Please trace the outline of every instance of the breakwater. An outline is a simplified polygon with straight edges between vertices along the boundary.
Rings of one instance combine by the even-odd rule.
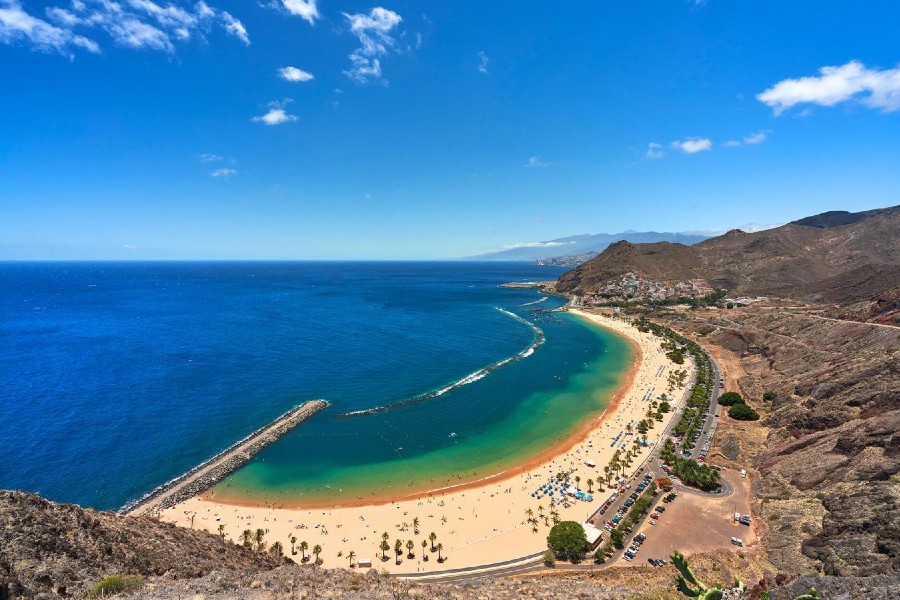
[[[123,506],[118,512],[122,514],[135,515],[155,514],[182,501],[195,496],[207,490],[251,460],[260,451],[279,439],[299,424],[326,408],[329,403],[324,400],[312,400],[290,410],[271,422],[253,432],[213,457],[180,476],[155,489],[144,496]]]

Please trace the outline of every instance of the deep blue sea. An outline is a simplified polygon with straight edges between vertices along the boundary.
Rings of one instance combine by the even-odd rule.
[[[182,263],[6,263],[0,271],[0,488],[32,490],[52,499],[105,509],[117,508],[196,465],[297,404],[316,397],[330,401],[331,407],[275,444],[231,479],[270,498],[353,484],[342,479],[405,465],[413,472],[434,470],[425,458],[435,455],[451,469],[478,456],[493,433],[531,427],[534,441],[560,433],[529,421],[553,401],[568,403],[556,413],[572,420],[604,399],[571,400],[588,389],[614,388],[623,367],[627,343],[575,319],[531,310],[562,305],[555,296],[534,305],[542,296],[535,290],[500,289],[500,282],[555,279],[563,270],[517,263],[440,263],[186,262]],[[403,402],[444,388],[482,369],[525,352],[538,338],[533,326],[539,327],[546,341],[532,353],[447,393],[405,406]],[[401,403],[399,409],[341,420],[336,414]]]

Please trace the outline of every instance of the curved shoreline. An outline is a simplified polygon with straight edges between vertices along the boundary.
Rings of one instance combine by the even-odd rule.
[[[444,495],[483,487],[510,479],[530,471],[563,455],[588,438],[590,434],[615,414],[622,400],[630,391],[634,384],[635,377],[643,361],[643,353],[640,346],[635,339],[591,319],[577,311],[566,311],[579,317],[589,325],[599,327],[627,341],[632,350],[630,365],[617,389],[600,413],[590,415],[571,433],[525,461],[496,473],[482,476],[476,479],[446,486],[398,494],[386,494],[369,499],[346,502],[262,502],[227,499],[219,499],[211,490],[198,495],[200,499],[224,505],[254,508],[266,508],[274,506],[285,509],[300,510],[355,508],[370,506],[378,506]]]

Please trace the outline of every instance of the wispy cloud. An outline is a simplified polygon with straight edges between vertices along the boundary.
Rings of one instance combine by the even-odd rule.
[[[662,159],[665,155],[662,144],[655,142],[650,142],[647,149],[645,153],[645,158],[650,159]]]
[[[771,131],[760,131],[749,135],[739,140],[728,140],[723,145],[729,148],[735,148],[750,145],[759,145],[766,141]]]
[[[775,115],[779,115],[797,105],[810,104],[829,107],[845,102],[856,101],[866,106],[888,112],[900,110],[900,67],[882,70],[869,68],[859,61],[851,61],[841,66],[826,66],[819,69],[819,75],[783,80],[756,96],[758,100],[773,108]]]
[[[210,153],[202,153],[197,155],[197,159],[201,162],[206,163],[219,162],[225,159],[221,156]]]
[[[272,2],[269,6],[282,9],[292,15],[301,17],[311,25],[313,25],[316,19],[320,18],[320,14],[317,7],[317,0],[277,0]]]
[[[217,178],[222,178],[227,179],[237,174],[239,172],[235,169],[229,168],[220,168],[212,171],[211,176]]]
[[[483,74],[488,74],[488,69],[489,59],[483,51],[479,51],[478,54],[479,59],[479,63],[477,67],[478,71]]]
[[[531,156],[522,166],[526,168],[541,168],[550,166],[550,163],[542,160],[540,156]]]
[[[71,24],[63,23],[59,26],[55,26],[24,11],[20,3],[16,0],[0,0],[0,43],[11,44],[22,42],[30,45],[33,49],[41,51],[54,51],[73,57],[72,50],[76,47],[95,53],[100,52],[100,47],[96,42],[81,35],[75,34],[71,29]]]
[[[201,0],[192,6],[183,7],[176,4],[159,4],[151,0],[129,0],[123,3],[110,0],[72,0],[68,8],[48,7],[45,11],[48,22],[24,11],[20,0],[0,0],[0,43],[27,42],[34,49],[43,51],[52,50],[71,56],[74,50],[81,49],[97,53],[101,44],[83,34],[102,32],[109,36],[116,45],[137,49],[147,49],[174,52],[176,41],[185,41],[197,37],[203,39],[215,24],[246,44],[250,43],[246,29],[242,23],[226,11],[213,8]]]
[[[693,154],[710,150],[713,146],[713,142],[707,138],[693,137],[682,140],[673,141],[669,146],[686,154]]]
[[[350,26],[350,30],[358,39],[361,45],[349,55],[351,66],[348,70],[342,71],[344,75],[358,83],[364,83],[371,80],[386,83],[383,78],[380,59],[396,48],[396,40],[394,36],[394,32],[402,21],[402,17],[393,11],[380,7],[376,7],[371,10],[369,14],[353,14],[343,13]]]
[[[278,70],[280,76],[284,79],[291,82],[306,82],[314,79],[314,76],[308,72],[292,66],[288,66]]]
[[[253,117],[252,121],[262,123],[268,126],[272,126],[297,121],[298,117],[294,115],[290,114],[286,111],[286,106],[292,102],[291,98],[286,100],[272,102],[268,105],[269,109],[265,114]]]

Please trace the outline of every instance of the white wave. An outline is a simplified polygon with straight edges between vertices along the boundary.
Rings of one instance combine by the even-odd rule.
[[[383,412],[433,399],[444,395],[458,388],[475,382],[506,365],[531,356],[538,347],[544,343],[545,339],[543,330],[529,321],[503,308],[496,307],[497,310],[530,327],[534,332],[535,336],[533,342],[526,348],[517,354],[494,363],[476,371],[442,388],[422,394],[400,401],[376,407],[338,414],[335,418],[346,418]]]

